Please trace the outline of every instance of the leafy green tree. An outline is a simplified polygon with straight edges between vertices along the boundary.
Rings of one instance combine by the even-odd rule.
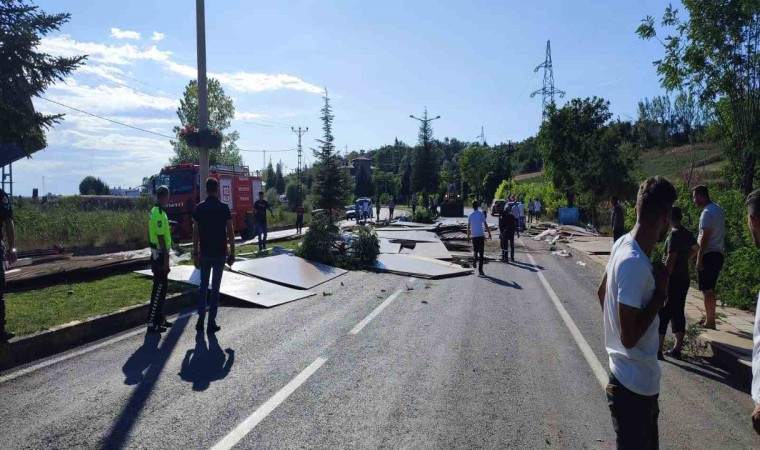
[[[315,208],[332,209],[338,209],[346,203],[351,195],[351,185],[350,174],[343,166],[335,148],[332,127],[334,117],[327,90],[323,96],[324,104],[321,113],[323,135],[322,139],[316,139],[320,146],[314,150],[314,155],[317,160],[312,169],[313,174],[312,195]]]
[[[240,134],[236,131],[227,132],[235,115],[235,110],[232,98],[226,95],[219,81],[213,78],[208,78],[208,128],[221,132],[223,136],[221,149],[214,149],[209,152],[209,165],[244,165],[237,143]],[[198,87],[197,80],[191,80],[185,88],[177,113],[181,126],[175,126],[173,130],[177,136],[182,129],[188,126],[198,127]],[[172,165],[187,163],[199,163],[198,148],[189,147],[182,139],[170,140],[176,154],[169,160]]]
[[[755,0],[682,0],[688,15],[687,21],[681,18],[677,9],[669,5],[662,16],[661,27],[676,31],[661,40],[658,36],[653,16],[647,16],[636,32],[643,39],[657,39],[664,47],[665,57],[653,63],[661,77],[661,84],[669,91],[684,89],[698,96],[703,104],[710,106],[718,120],[728,145],[726,151],[732,169],[745,195],[753,190],[760,146],[760,50],[757,45],[760,40],[760,4]]]
[[[412,161],[411,180],[411,187],[413,192],[421,192],[426,205],[428,201],[428,194],[437,191],[438,185],[438,161],[433,151],[431,144],[433,140],[433,130],[429,120],[427,111],[425,108],[423,115],[418,134],[418,145],[415,149]]]
[[[491,154],[490,150],[478,144],[474,144],[465,149],[459,159],[459,163],[461,168],[462,179],[469,185],[474,195],[478,200],[484,198],[483,183],[487,175],[491,168]]]
[[[93,176],[87,176],[80,182],[79,187],[79,191],[81,195],[110,195],[110,189],[108,185],[101,179]]]
[[[611,116],[608,102],[596,97],[584,99],[573,99],[559,110],[555,105],[549,105],[547,118],[542,125],[537,140],[538,146],[544,158],[544,171],[557,189],[565,193],[568,205],[574,204],[576,194],[586,194],[590,202],[589,207],[593,217],[598,201],[605,195],[626,194],[633,185],[633,172],[638,160],[638,149],[632,145],[623,145],[625,136],[628,131],[625,125],[620,123],[609,123]]]
[[[0,8],[0,144],[17,144],[29,155],[47,146],[44,130],[51,127],[63,118],[62,114],[47,115],[35,111],[31,99],[43,93],[47,87],[56,82],[61,81],[84,62],[87,56],[55,57],[36,51],[42,37],[59,30],[61,26],[69,21],[71,16],[67,13],[55,14],[48,14],[25,0],[1,0]]]
[[[279,194],[285,193],[285,179],[283,173],[283,166],[282,161],[279,161],[276,166],[275,175],[275,182],[274,186]]]

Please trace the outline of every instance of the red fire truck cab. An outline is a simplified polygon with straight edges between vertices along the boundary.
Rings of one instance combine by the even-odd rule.
[[[210,167],[209,176],[215,178],[219,181],[219,199],[230,207],[234,229],[236,233],[240,233],[245,240],[252,236],[252,225],[253,205],[260,191],[263,191],[262,178],[250,175],[248,167],[244,166],[225,166],[219,165]],[[183,164],[164,167],[159,174],[158,185],[164,185],[168,187],[170,192],[170,198],[167,210],[169,220],[178,222],[174,230],[174,235],[177,240],[187,240],[192,238],[192,217],[195,207],[200,201],[200,173],[199,166],[194,164]]]

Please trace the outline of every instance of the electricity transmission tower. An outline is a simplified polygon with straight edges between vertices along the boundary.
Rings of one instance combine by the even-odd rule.
[[[302,201],[303,201],[302,196],[301,178],[302,168],[302,137],[308,130],[308,126],[304,129],[298,126],[298,129],[291,127],[292,131],[298,135],[298,148],[297,146],[298,154],[297,177],[297,205],[301,205]]]
[[[485,143],[485,139],[484,128],[482,125],[481,129],[481,133],[477,136],[475,137],[479,138],[481,146],[483,146]]]
[[[530,97],[533,98],[538,94],[542,94],[542,114],[545,119],[547,115],[547,107],[550,103],[554,103],[555,93],[559,98],[563,98],[566,92],[559,89],[555,88],[551,52],[550,42],[548,39],[546,46],[546,52],[545,61],[534,69],[534,73],[543,68],[544,72],[542,89],[537,90],[531,93]]]

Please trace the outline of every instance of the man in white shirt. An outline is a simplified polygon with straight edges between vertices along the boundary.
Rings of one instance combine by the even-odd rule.
[[[753,345],[752,369],[753,375],[751,389],[751,394],[756,406],[751,417],[753,426],[756,432],[760,435],[760,296],[759,294],[756,310],[753,338],[754,347]],[[760,248],[760,188],[750,194],[747,199],[748,209],[748,223],[753,241],[756,247]]]
[[[537,223],[538,222],[540,221],[542,204],[541,204],[540,200],[536,200],[534,204],[534,211]]]
[[[473,212],[468,216],[467,239],[467,243],[472,238],[474,257],[474,265],[478,266],[479,276],[484,276],[483,268],[484,260],[484,255],[485,233],[487,231],[489,239],[492,238],[490,229],[487,224],[485,214],[479,210],[479,202],[474,200],[472,204]]]
[[[520,230],[523,231],[525,230],[525,207],[521,200],[517,205],[518,209]]]
[[[715,330],[716,324],[715,316],[717,299],[715,290],[720,272],[724,263],[724,240],[726,232],[725,217],[723,210],[710,200],[707,186],[700,185],[693,188],[693,200],[695,205],[703,209],[699,222],[699,232],[698,243],[700,247],[697,257],[696,269],[698,277],[699,290],[703,293],[706,317],[703,327]]]
[[[639,188],[636,207],[637,221],[632,231],[619,239],[613,246],[609,262],[598,291],[598,297],[604,313],[605,345],[609,356],[610,376],[606,391],[614,429],[617,435],[617,449],[657,449],[659,445],[658,431],[660,370],[657,354],[659,348],[658,313],[666,300],[669,275],[667,269],[659,262],[653,267],[650,256],[657,243],[665,238],[670,225],[671,210],[678,194],[672,184],[663,178],[655,177],[644,181]]]

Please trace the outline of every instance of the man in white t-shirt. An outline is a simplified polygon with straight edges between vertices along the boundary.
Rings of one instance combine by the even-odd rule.
[[[753,344],[752,371],[753,375],[751,387],[751,396],[755,403],[755,408],[751,417],[753,426],[756,432],[760,435],[760,295],[758,295],[753,337]],[[756,247],[760,248],[760,188],[750,194],[747,199],[748,211],[748,223],[753,241]]]
[[[538,222],[540,222],[541,213],[542,205],[540,201],[541,200],[536,200],[534,204],[534,211],[537,223]]]
[[[667,269],[659,262],[653,267],[650,256],[658,241],[663,241],[669,229],[671,210],[677,194],[672,184],[663,178],[655,177],[644,181],[639,188],[636,207],[637,221],[632,231],[619,239],[614,245],[598,293],[604,316],[605,345],[609,356],[610,377],[606,392],[616,434],[618,449],[657,449],[659,444],[658,432],[660,369],[657,354],[659,348],[658,313],[666,300],[669,275]]]
[[[520,230],[523,231],[525,230],[525,205],[524,205],[521,200],[517,205],[518,209],[519,219]]]
[[[484,255],[485,233],[487,231],[489,239],[492,238],[490,229],[487,224],[485,214],[479,210],[479,202],[474,200],[472,204],[473,212],[468,216],[467,237],[467,243],[472,238],[474,257],[474,266],[477,264],[480,276],[484,276],[483,268],[484,260]]]
[[[696,206],[703,209],[699,222],[699,232],[698,243],[700,247],[697,257],[696,265],[699,290],[703,293],[706,317],[703,327],[711,329],[716,329],[716,321],[715,317],[717,298],[715,290],[720,273],[724,263],[724,241],[726,232],[725,215],[722,209],[710,200],[707,186],[700,185],[693,188],[693,200]]]

